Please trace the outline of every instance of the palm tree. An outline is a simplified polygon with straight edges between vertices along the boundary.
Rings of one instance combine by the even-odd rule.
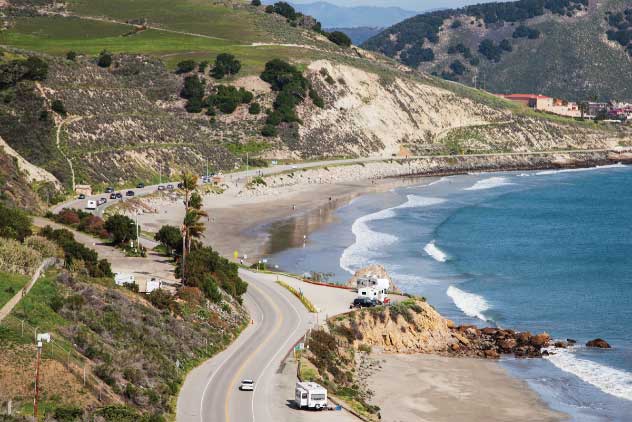
[[[187,253],[190,253],[191,243],[192,238],[198,239],[202,237],[205,230],[205,225],[201,221],[201,217],[205,217],[208,215],[205,211],[193,209],[190,209],[186,212],[183,223],[186,231],[186,247]]]
[[[185,270],[186,256],[190,251],[190,240],[191,230],[194,229],[196,233],[200,232],[199,237],[204,230],[203,224],[199,222],[200,215],[191,213],[189,208],[190,202],[190,197],[192,193],[196,189],[198,180],[197,176],[190,172],[184,171],[182,173],[182,188],[185,193],[185,198],[184,202],[185,208],[185,216],[182,228],[183,240],[182,263],[182,282],[185,283]]]

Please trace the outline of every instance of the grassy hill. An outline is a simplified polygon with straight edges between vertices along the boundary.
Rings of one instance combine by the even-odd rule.
[[[519,92],[538,93],[575,100],[604,99],[632,100],[632,74],[620,70],[629,68],[631,59],[624,45],[609,40],[606,34],[611,27],[608,21],[609,16],[630,7],[630,2],[615,0],[599,2],[560,1],[545,2],[540,14],[534,14],[526,6],[539,3],[519,2],[511,4],[525,4],[524,9],[505,7],[511,3],[494,3],[420,15],[396,25],[367,41],[364,46],[372,50],[380,51],[409,65],[445,78],[484,88],[492,92],[505,93]],[[493,42],[492,48],[481,51],[480,46],[486,40]],[[505,39],[505,50],[500,46]]]
[[[69,189],[76,184],[88,182],[99,189],[109,185],[127,186],[177,174],[182,168],[204,170],[207,162],[215,170],[229,171],[244,166],[246,154],[263,159],[257,163],[264,166],[267,160],[298,160],[335,157],[449,152],[447,133],[473,126],[484,144],[475,149],[489,151],[526,151],[535,149],[560,149],[567,145],[596,148],[619,144],[621,133],[590,124],[537,114],[476,89],[408,69],[386,56],[331,42],[308,17],[293,14],[290,19],[243,1],[179,0],[174,2],[145,0],[127,1],[74,0],[58,4],[43,0],[9,0],[2,9],[5,30],[0,31],[0,71],[11,83],[0,83],[0,136],[29,162],[45,168]],[[290,63],[302,92],[279,95],[279,88],[259,78],[268,63],[276,58]],[[210,72],[215,59],[227,52],[242,63],[238,72],[216,80]],[[16,65],[19,69],[33,55],[47,65],[46,76],[12,78]],[[227,86],[246,90],[249,98],[237,103]],[[182,88],[197,80],[194,98]],[[99,56],[106,49],[111,62],[102,67]],[[491,128],[500,123],[509,130],[509,135]],[[179,71],[182,61],[191,61],[192,67]]]

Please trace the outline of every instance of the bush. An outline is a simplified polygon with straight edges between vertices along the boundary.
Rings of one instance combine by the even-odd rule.
[[[235,298],[240,298],[247,291],[247,284],[238,276],[238,266],[222,257],[210,247],[200,247],[191,251],[187,257],[185,270],[185,284],[188,286],[197,287],[204,292],[210,294],[211,290],[208,283],[209,277],[219,285],[222,289]],[[177,271],[182,271],[179,266]]]
[[[24,78],[31,80],[37,81],[41,81],[46,79],[48,71],[48,63],[38,57],[34,56],[31,56],[26,60],[25,65],[27,70]]]
[[[189,113],[200,113],[203,109],[203,104],[202,100],[198,97],[193,97],[189,99],[188,100],[185,106],[185,110]]]
[[[66,422],[81,421],[83,417],[83,413],[84,413],[82,409],[78,407],[69,406],[57,407],[53,412],[54,419],[60,422]]]
[[[261,133],[264,137],[272,137],[277,135],[277,131],[276,127],[270,124],[267,124],[262,128]]]
[[[42,255],[37,251],[13,239],[2,239],[0,242],[0,271],[25,275],[29,275],[33,274],[42,261]]]
[[[276,2],[272,7],[272,12],[273,12],[286,18],[289,20],[294,20],[297,18],[297,14],[294,8],[289,4],[285,2]]]
[[[29,248],[40,253],[44,257],[63,257],[63,252],[59,246],[54,242],[41,236],[30,236],[24,240],[24,245]]]
[[[259,0],[252,0],[251,3],[251,5],[256,7],[261,6],[261,1]]]
[[[464,65],[458,60],[454,60],[450,65],[450,68],[455,75],[462,75],[464,74],[466,69]]]
[[[489,39],[484,39],[479,45],[478,52],[489,60],[496,62],[500,61],[503,50],[500,46],[496,45],[493,41]]]
[[[189,73],[195,69],[197,64],[194,60],[183,60],[177,64],[176,73],[177,74]]]
[[[134,220],[124,215],[117,214],[108,218],[105,223],[105,227],[109,234],[113,244],[116,245],[120,245],[129,241],[137,239],[137,228]]]
[[[214,66],[211,72],[212,76],[217,79],[221,79],[225,76],[229,75],[228,76],[237,74],[241,68],[241,62],[235,58],[232,54],[222,53],[217,56],[215,60]]]
[[[111,66],[112,62],[112,55],[104,49],[100,54],[98,58],[97,65],[100,67],[104,68],[108,68]]]
[[[253,115],[257,115],[260,114],[261,110],[261,107],[259,103],[254,102],[250,104],[249,109],[249,114]]]
[[[22,241],[33,232],[31,230],[32,218],[25,212],[16,208],[10,208],[0,203],[0,237],[13,238]]]
[[[179,229],[175,226],[165,225],[155,234],[154,239],[164,245],[169,255],[172,255],[174,252],[180,254],[182,251],[182,235]]]
[[[221,111],[224,113],[229,114],[233,113],[240,104],[247,104],[251,102],[253,98],[253,94],[243,88],[238,89],[233,86],[220,85],[216,87],[216,92],[208,97],[204,100],[204,106],[210,109],[217,107]]]
[[[68,51],[66,55],[66,59],[70,61],[75,61],[77,56],[76,52],[72,51]]]
[[[512,35],[513,38],[524,38],[535,39],[539,38],[540,34],[540,30],[530,28],[524,25],[519,25],[514,31]]]
[[[173,297],[167,292],[161,289],[157,289],[148,294],[148,298],[150,302],[157,308],[163,310],[168,309],[174,304]]]
[[[423,62],[430,62],[434,60],[435,56],[433,50],[430,48],[424,48],[419,45],[417,45],[401,53],[401,58],[402,62],[411,67],[416,67]]]
[[[218,287],[216,282],[210,274],[202,282],[200,288],[203,293],[204,293],[205,297],[215,303],[220,303],[222,299],[222,295]]]
[[[197,75],[187,76],[184,80],[184,85],[180,93],[181,97],[186,99],[197,98],[201,100],[204,95],[205,89],[205,84],[201,81]]]
[[[62,116],[66,116],[67,112],[64,105],[62,101],[58,99],[56,99],[52,101],[51,106],[52,110]]]
[[[207,61],[201,61],[198,67],[198,72],[201,73],[205,73],[206,70],[209,64],[209,62]]]
[[[345,47],[349,47],[352,43],[350,38],[344,33],[340,31],[333,31],[327,35],[327,38],[332,42],[340,46]]]
[[[315,105],[320,108],[324,108],[325,104],[324,105],[324,100],[319,96],[315,89],[311,88],[309,91],[309,95]]]

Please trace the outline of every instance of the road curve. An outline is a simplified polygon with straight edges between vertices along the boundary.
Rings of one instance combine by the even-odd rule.
[[[278,414],[277,406],[271,406],[272,402],[280,400],[275,394],[274,376],[285,354],[310,326],[313,318],[296,298],[274,282],[274,276],[240,270],[240,276],[249,283],[248,291],[244,297],[244,303],[254,323],[248,326],[235,342],[224,351],[195,369],[187,376],[178,398],[177,409],[177,422],[233,422],[278,421],[285,420],[287,414]],[[256,383],[255,392],[242,392],[238,390],[240,381],[245,378],[254,379]],[[285,398],[291,398],[293,391],[288,391]]]

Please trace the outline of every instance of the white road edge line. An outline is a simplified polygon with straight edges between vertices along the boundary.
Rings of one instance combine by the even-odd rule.
[[[287,299],[286,295],[282,293],[278,293],[283,299],[283,300],[291,306],[295,313],[297,317],[297,324],[291,335],[288,338],[284,344],[283,342],[283,347],[277,351],[277,352],[266,365],[261,372],[262,375],[267,369],[277,358],[279,353],[284,352],[289,341],[293,341],[294,336],[299,329],[301,324],[300,323],[301,320],[300,315],[293,303]],[[252,421],[255,422],[255,414],[254,409],[255,395],[257,390],[254,391],[251,404],[252,416]],[[266,407],[268,416],[271,416],[269,407]],[[272,420],[271,418],[267,420]]]
[[[215,370],[209,379],[202,393],[200,401],[200,422],[204,422],[203,413],[203,409],[204,399],[209,386],[214,378],[221,369],[240,348],[235,348],[222,362]],[[264,321],[265,317],[263,310],[256,300],[253,299],[253,302],[259,310],[261,315],[259,322],[260,324]]]

